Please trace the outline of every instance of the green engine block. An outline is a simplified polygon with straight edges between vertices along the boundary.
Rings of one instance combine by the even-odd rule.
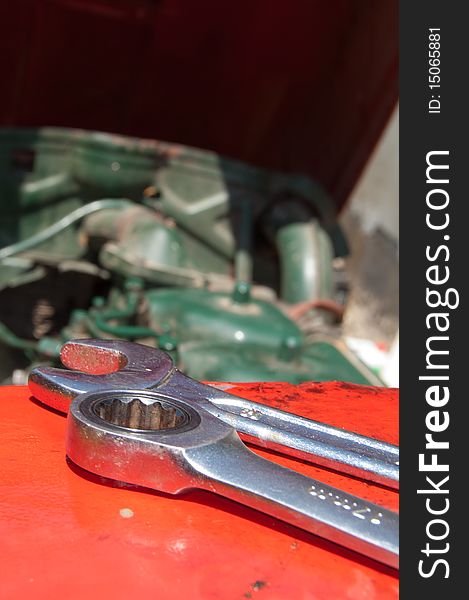
[[[3,379],[11,378],[11,372],[26,373],[31,364],[56,361],[61,343],[73,337],[118,337],[158,346],[172,353],[180,366],[193,377],[215,380],[281,380],[293,382],[338,379],[361,383],[379,383],[375,375],[358,362],[331,333],[331,313],[320,308],[336,302],[337,288],[332,267],[333,258],[347,251],[328,196],[309,178],[262,170],[205,151],[162,142],[73,130],[0,130],[0,352],[4,366]],[[305,304],[306,319],[293,319],[294,308]]]

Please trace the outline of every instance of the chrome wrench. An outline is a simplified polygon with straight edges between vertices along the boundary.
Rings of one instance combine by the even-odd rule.
[[[399,488],[399,450],[397,446],[304,418],[232,395],[187,377],[175,368],[172,359],[162,351],[135,343],[116,340],[101,340],[84,339],[67,342],[61,349],[61,362],[71,370],[43,367],[32,370],[29,380],[30,390],[37,399],[50,406],[63,412],[68,412],[71,400],[81,393],[110,389],[152,389],[202,408],[238,431],[243,440],[345,473],[394,488]]]
[[[128,389],[92,392],[78,396],[72,403],[68,419],[67,440],[67,454],[74,463],[95,474],[173,494],[196,488],[214,492],[268,514],[395,568],[398,568],[398,518],[397,514],[276,464],[255,454],[244,445],[233,428],[198,405],[159,389],[155,391]]]

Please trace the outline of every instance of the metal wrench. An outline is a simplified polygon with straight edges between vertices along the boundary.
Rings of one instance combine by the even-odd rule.
[[[398,568],[398,515],[262,458],[251,451],[243,444],[234,429],[196,404],[158,392],[129,389],[92,392],[78,396],[72,403],[68,419],[67,454],[79,466],[98,475],[174,494],[196,488],[214,492],[254,508],[393,567]]]
[[[243,440],[358,477],[395,488],[399,486],[399,450],[396,446],[304,418],[257,403],[237,397],[189,378],[176,369],[171,358],[162,351],[135,343],[116,340],[100,340],[84,339],[67,342],[61,349],[61,362],[72,371],[42,366],[32,371],[28,386],[35,397],[46,404],[63,412],[68,412],[71,400],[80,394],[93,391],[111,389],[151,389],[201,408],[237,430]]]

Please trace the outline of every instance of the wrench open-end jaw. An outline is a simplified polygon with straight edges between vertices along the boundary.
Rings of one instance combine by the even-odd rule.
[[[89,392],[122,389],[155,390],[162,397],[184,401],[201,408],[237,430],[243,440],[338,471],[394,488],[399,487],[399,451],[397,446],[363,436],[240,398],[199,382],[186,376],[176,369],[170,356],[157,349],[126,341],[112,340],[78,339],[65,343],[61,351],[61,361],[69,370],[47,367],[40,367],[33,370],[29,379],[29,386],[32,393],[38,400],[55,409],[67,413],[71,402],[76,396]]]

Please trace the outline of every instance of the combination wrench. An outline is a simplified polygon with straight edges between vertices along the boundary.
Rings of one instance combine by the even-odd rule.
[[[86,392],[113,389],[150,389],[201,408],[237,430],[243,440],[258,446],[270,449],[350,475],[397,489],[399,485],[399,447],[390,444],[237,397],[217,388],[203,384],[188,377],[176,369],[170,356],[160,350],[134,343],[117,340],[79,339],[65,343],[61,350],[61,362],[70,370],[48,367],[39,367],[33,370],[29,378],[29,388],[37,399],[51,407],[66,413],[73,398]]]
[[[68,419],[66,450],[70,459],[79,466],[98,475],[172,494],[176,494],[193,489],[202,489],[224,496],[273,516],[307,531],[393,567],[398,568],[398,514],[310,478],[258,456],[244,445],[234,428],[193,403],[156,391],[125,389],[94,392],[80,395],[72,402]]]

